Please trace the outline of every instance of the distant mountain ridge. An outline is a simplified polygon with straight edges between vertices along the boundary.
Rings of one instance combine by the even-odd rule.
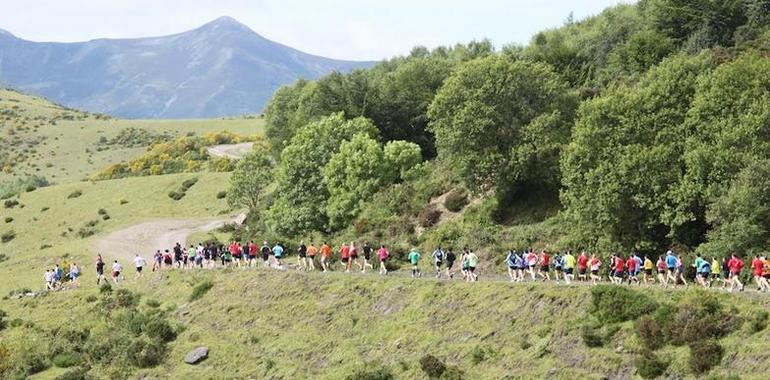
[[[300,78],[312,79],[334,71],[345,72],[370,66],[374,63],[337,60],[312,55],[266,39],[231,17],[221,17],[196,29],[168,36],[127,39],[98,39],[76,43],[34,42],[21,39],[0,28],[0,84],[45,97],[67,106],[93,112],[102,112],[125,118],[191,118],[229,116],[261,112],[275,90]]]

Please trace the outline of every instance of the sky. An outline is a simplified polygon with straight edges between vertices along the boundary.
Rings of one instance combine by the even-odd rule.
[[[221,16],[231,16],[265,37],[309,53],[338,59],[377,60],[407,53],[416,45],[432,47],[488,38],[498,47],[511,43],[526,44],[535,32],[562,25],[572,11],[575,20],[599,13],[605,7],[630,0],[347,0],[64,0],[1,0],[0,27],[21,38],[34,41],[74,42],[100,38],[129,38],[168,35],[192,29]]]

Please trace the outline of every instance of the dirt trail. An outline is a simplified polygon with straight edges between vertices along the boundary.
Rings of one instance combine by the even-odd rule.
[[[225,157],[231,159],[239,159],[245,155],[252,150],[254,142],[246,142],[248,143],[230,144],[218,145],[212,146],[207,149],[209,155],[216,157]]]
[[[95,245],[95,250],[109,258],[115,257],[121,260],[130,262],[137,252],[148,261],[157,249],[170,249],[178,242],[184,246],[188,236],[194,233],[211,231],[229,223],[240,223],[245,219],[244,215],[221,219],[204,218],[200,219],[172,219],[151,221],[131,226],[111,233],[99,239]]]

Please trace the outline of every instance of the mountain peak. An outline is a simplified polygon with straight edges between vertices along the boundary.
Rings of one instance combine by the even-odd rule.
[[[244,31],[253,32],[249,27],[239,22],[235,19],[229,16],[222,16],[205,24],[197,29],[210,30],[237,30]]]
[[[15,36],[11,33],[3,29],[0,29],[0,37],[6,37],[15,38]]]

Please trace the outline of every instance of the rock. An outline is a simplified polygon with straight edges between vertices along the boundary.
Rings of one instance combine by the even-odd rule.
[[[31,297],[33,298],[37,296],[37,294],[33,292],[30,292],[25,294],[26,297]]]
[[[182,310],[181,312],[180,310],[180,315],[182,316],[186,316],[191,313],[190,312],[189,310]]]
[[[396,340],[394,343],[396,349],[400,349],[401,347],[401,340],[399,339],[400,340]]]
[[[196,364],[207,358],[209,350],[209,347],[201,346],[191,351],[185,356],[184,361],[188,364]]]
[[[624,347],[621,345],[620,345],[616,347],[615,352],[618,353],[623,353],[624,351]]]

